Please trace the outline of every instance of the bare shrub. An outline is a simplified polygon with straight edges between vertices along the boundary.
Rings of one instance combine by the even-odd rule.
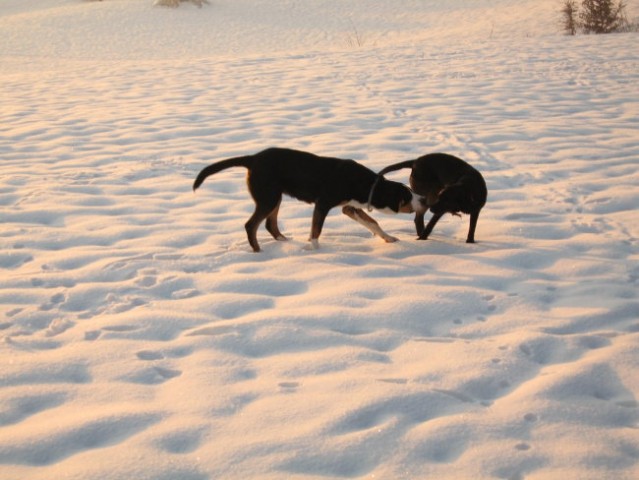
[[[584,32],[588,34],[592,33],[599,34],[618,32],[624,30],[628,23],[625,11],[626,5],[623,0],[619,0],[616,4],[613,0],[583,0],[580,14],[581,26]]]
[[[153,6],[162,6],[175,8],[178,7],[180,3],[188,1],[201,8],[205,4],[209,4],[208,0],[155,0]]]
[[[567,34],[572,35],[576,35],[578,26],[578,8],[576,0],[564,0],[562,11],[562,23],[563,29]]]
[[[349,47],[353,48],[354,47],[362,47],[364,44],[364,39],[362,35],[359,31],[351,18],[349,18],[350,24],[352,28],[351,32],[347,36],[346,41]]]

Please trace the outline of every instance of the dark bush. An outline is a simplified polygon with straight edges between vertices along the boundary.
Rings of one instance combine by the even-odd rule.
[[[564,0],[564,4],[562,10],[562,25],[565,32],[570,35],[574,35],[577,33],[578,23],[577,14],[578,16],[578,8],[576,0]]]
[[[589,33],[602,34],[616,32],[624,30],[627,26],[627,18],[625,12],[626,5],[623,0],[619,0],[616,4],[613,0],[583,0],[581,11],[579,15],[581,27],[584,33]]]

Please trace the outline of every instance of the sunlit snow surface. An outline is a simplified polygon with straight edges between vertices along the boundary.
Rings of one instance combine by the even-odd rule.
[[[373,478],[390,479],[634,479],[639,477],[639,260],[639,54],[637,34],[566,37],[560,32],[558,1],[213,0],[201,9],[185,2],[177,9],[152,7],[152,0],[2,0],[0,14],[0,479],[147,479],[160,480]],[[412,216],[372,214],[399,243],[386,244],[335,209],[327,219],[318,250],[306,250],[313,207],[287,198],[280,209],[281,230],[291,240],[278,243],[260,229],[261,254],[252,253],[243,226],[254,209],[240,168],[211,176],[195,195],[191,187],[198,170],[217,160],[253,153],[273,145],[356,160],[373,169],[439,150],[461,156],[483,173],[490,193],[472,246],[464,243],[469,218],[443,217],[428,241],[416,241]],[[406,169],[388,176],[407,183]],[[639,1],[627,6],[636,15]]]

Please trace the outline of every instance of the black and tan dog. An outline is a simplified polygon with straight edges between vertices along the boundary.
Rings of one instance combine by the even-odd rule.
[[[316,249],[326,216],[333,207],[342,206],[342,212],[388,242],[398,240],[383,231],[377,222],[361,210],[367,206],[390,213],[409,213],[423,211],[426,207],[422,197],[415,194],[405,185],[384,179],[368,168],[352,160],[324,157],[301,151],[278,148],[270,148],[256,154],[219,161],[203,169],[198,175],[192,188],[196,190],[208,176],[232,167],[243,167],[248,169],[247,182],[249,191],[256,205],[254,212],[245,225],[249,243],[255,252],[260,251],[256,233],[260,224],[266,219],[266,228],[276,240],[287,240],[278,228],[277,217],[283,193],[315,206],[312,219],[311,246]]]
[[[442,153],[433,153],[411,160],[391,165],[380,171],[379,175],[406,168],[412,168],[409,180],[411,187],[415,193],[424,196],[427,205],[434,214],[424,229],[424,218],[425,210],[416,211],[415,220],[417,234],[421,240],[427,239],[438,221],[446,212],[460,217],[460,212],[470,214],[470,223],[466,243],[475,243],[474,236],[479,214],[486,202],[487,196],[487,189],[486,184],[480,172],[463,160],[451,155]]]

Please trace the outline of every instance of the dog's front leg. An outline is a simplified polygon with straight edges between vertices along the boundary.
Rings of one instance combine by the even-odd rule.
[[[331,207],[326,207],[320,204],[316,204],[313,212],[311,232],[310,241],[311,242],[309,248],[314,250],[319,248],[319,242],[318,240],[322,230],[325,219]]]
[[[418,239],[421,240],[426,240],[432,231],[434,227],[438,221],[443,215],[443,213],[439,213],[437,214],[433,214],[433,216],[428,223],[425,228],[419,236]]]
[[[342,208],[342,212],[350,218],[354,220],[366,228],[374,234],[380,237],[388,243],[396,242],[398,239],[388,234],[382,230],[377,221],[368,215],[361,209],[347,205]]]
[[[414,221],[416,229],[416,233],[418,237],[422,235],[424,228],[424,218],[425,212],[416,212]]]

